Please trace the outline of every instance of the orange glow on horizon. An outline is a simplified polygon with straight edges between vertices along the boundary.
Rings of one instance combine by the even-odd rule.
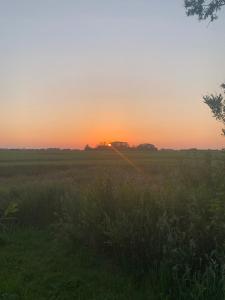
[[[198,118],[198,113],[195,122],[190,123],[186,121],[181,121],[172,116],[170,123],[164,122],[156,118],[151,120],[148,116],[138,118],[131,114],[123,118],[122,109],[119,112],[103,113],[99,116],[93,115],[93,118],[86,118],[76,119],[67,111],[58,115],[40,114],[32,115],[23,111],[12,113],[12,119],[4,118],[0,119],[0,147],[4,147],[21,148],[25,147],[32,148],[46,148],[50,147],[57,148],[76,148],[83,149],[86,144],[94,147],[100,143],[105,141],[109,148],[112,141],[121,141],[128,142],[131,146],[143,143],[151,143],[160,148],[172,148],[176,149],[185,148],[211,148],[220,149],[224,147],[225,141],[221,134],[221,124],[217,122],[208,114],[203,114],[209,117],[207,120]]]
[[[174,1],[139,1],[95,1],[57,1],[53,14],[51,1],[24,1],[30,5],[17,5],[15,12],[10,1],[4,1],[4,7],[1,11],[4,25],[1,29],[1,40],[4,46],[0,54],[3,65],[0,71],[1,80],[0,97],[0,148],[60,148],[83,149],[87,144],[94,147],[105,140],[105,145],[114,141],[123,141],[132,146],[144,143],[154,144],[158,148],[171,148],[175,149],[188,148],[220,149],[225,147],[225,139],[221,135],[222,124],[214,119],[208,106],[203,103],[202,95],[221,92],[218,86],[223,82],[225,65],[223,47],[217,47],[221,40],[221,24],[216,22],[210,30],[204,26],[191,26],[184,14],[184,8]],[[168,2],[174,2],[173,6]]]

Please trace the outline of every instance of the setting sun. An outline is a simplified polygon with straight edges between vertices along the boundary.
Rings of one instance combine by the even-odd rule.
[[[144,142],[154,143],[161,148],[223,148],[224,140],[220,133],[220,126],[212,117],[201,96],[210,91],[214,91],[224,76],[225,63],[223,47],[217,47],[221,41],[223,17],[208,28],[203,25],[196,26],[185,17],[183,7],[179,1],[108,1],[69,1],[65,6],[60,1],[53,11],[49,2],[24,0],[21,5],[14,6],[5,0],[1,12],[3,21],[1,41],[4,46],[1,53],[1,60],[4,64],[0,71],[1,83],[0,96],[1,100],[0,119],[0,147],[18,148],[29,147],[38,148],[43,147],[76,148],[81,149],[87,144],[94,145],[103,140],[125,140],[132,144]]]

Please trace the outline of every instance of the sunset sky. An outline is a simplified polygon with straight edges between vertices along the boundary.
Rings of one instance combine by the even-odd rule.
[[[221,12],[221,18],[208,26],[208,21],[200,23],[194,18],[186,17],[182,0],[84,0],[1,0],[0,8],[0,147],[62,147],[81,148],[87,143],[94,145],[102,141],[120,140],[127,141],[132,145],[143,142],[150,142],[159,147],[174,148],[196,147],[201,148],[218,148],[225,147],[225,138],[220,135],[222,125],[213,118],[207,106],[202,102],[201,97],[206,93],[217,92],[220,84],[225,81],[225,13]]]

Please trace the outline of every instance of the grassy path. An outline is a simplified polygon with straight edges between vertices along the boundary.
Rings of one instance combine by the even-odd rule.
[[[48,232],[27,230],[12,233],[0,235],[0,300],[32,300],[57,299],[61,300],[84,299],[94,299],[103,300],[110,299],[159,299],[146,294],[143,290],[134,288],[134,281],[120,272],[116,267],[105,261],[100,261],[96,258],[86,253],[83,249],[79,249],[74,253],[68,253],[56,243]]]

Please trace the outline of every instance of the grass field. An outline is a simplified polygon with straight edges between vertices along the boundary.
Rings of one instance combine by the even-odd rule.
[[[170,151],[146,152],[130,151],[123,153],[125,160],[112,151],[104,151],[10,150],[0,150],[0,299],[155,299],[224,299],[225,277],[225,183],[224,179],[225,163],[225,154],[221,151]]]

